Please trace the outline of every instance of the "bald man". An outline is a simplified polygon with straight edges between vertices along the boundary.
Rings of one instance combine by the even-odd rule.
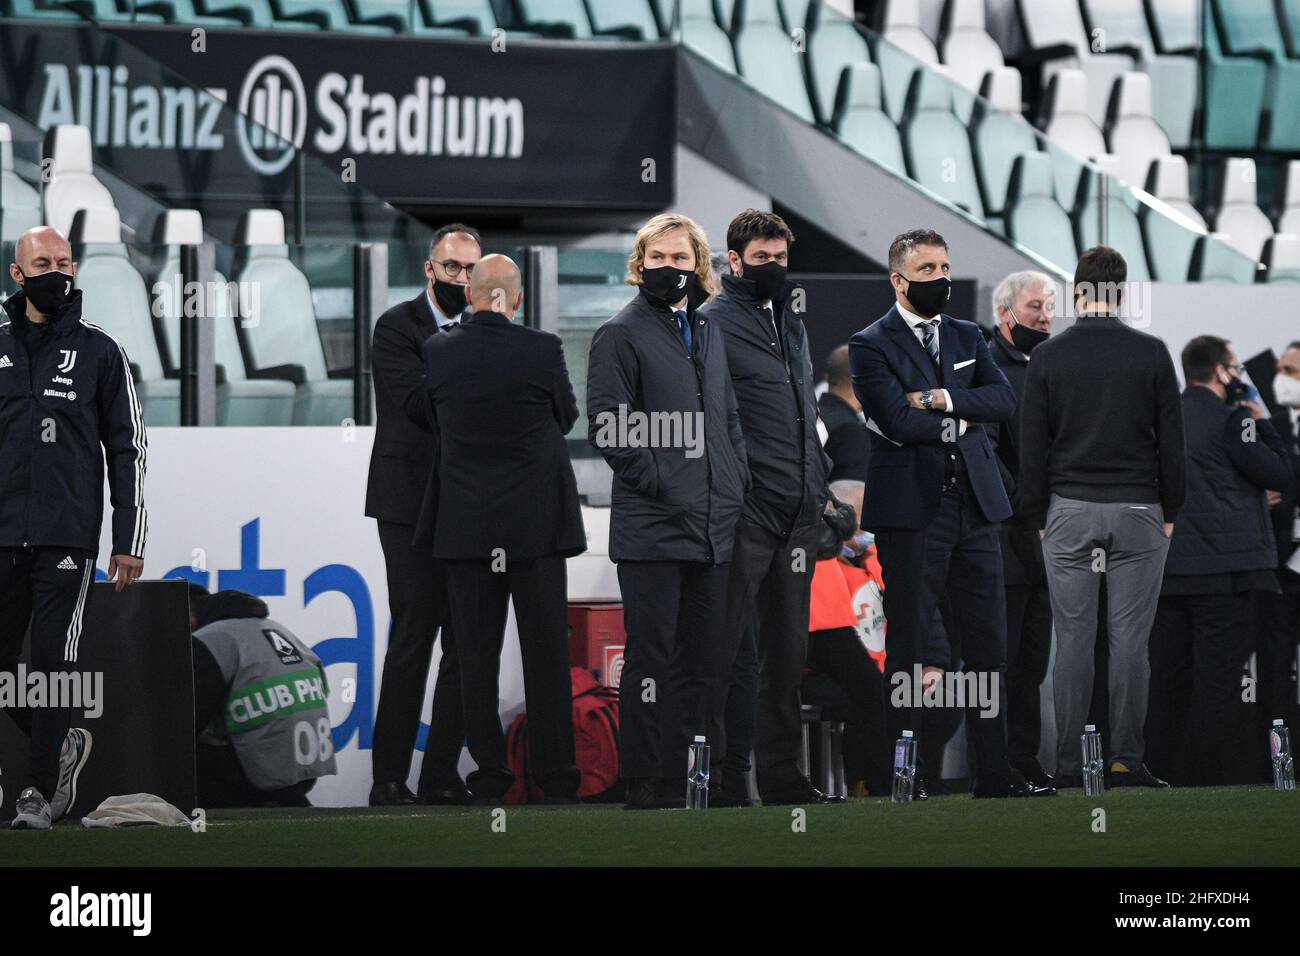
[[[15,673],[25,634],[30,630],[30,669],[51,675],[76,672],[82,625],[91,592],[102,519],[106,461],[113,512],[109,576],[120,590],[141,575],[146,532],[143,492],[147,439],[126,353],[106,332],[82,318],[82,292],[74,288],[75,266],[68,241],[52,227],[36,227],[20,236],[8,273],[21,290],[3,303],[7,319],[0,327],[0,672]],[[12,828],[47,829],[75,803],[77,779],[93,745],[89,731],[70,727],[71,711],[61,706],[5,710],[30,741],[28,777],[19,793]]]
[[[497,804],[513,782],[498,714],[498,675],[509,601],[514,600],[523,668],[532,770],[547,802],[574,802],[580,779],[574,759],[567,638],[567,593],[565,559],[587,549],[576,486],[564,439],[579,413],[558,336],[512,323],[511,319],[523,301],[519,269],[508,257],[490,254],[477,263],[468,288],[473,317],[442,334],[430,337],[424,345],[425,381],[434,415],[435,462],[417,532],[417,543],[431,544],[434,557],[445,563],[452,622],[459,649],[462,691],[469,748],[478,768],[466,781],[477,802]]]

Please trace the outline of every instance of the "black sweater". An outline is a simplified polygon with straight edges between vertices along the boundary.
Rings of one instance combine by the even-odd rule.
[[[1091,502],[1136,502],[1161,504],[1165,522],[1173,522],[1185,496],[1185,460],[1183,422],[1178,384],[1168,350],[1160,339],[1130,327],[1114,317],[1081,316],[1074,326],[1037,346],[1028,365],[1021,407],[1020,476],[1021,514],[1043,527],[1050,494]]]

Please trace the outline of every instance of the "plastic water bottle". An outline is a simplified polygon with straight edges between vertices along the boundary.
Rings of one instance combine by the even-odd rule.
[[[695,736],[688,755],[687,792],[686,804],[688,809],[708,809],[710,748],[704,736]]]
[[[896,803],[912,801],[916,771],[916,743],[912,730],[903,730],[902,735],[896,743],[894,758],[894,768],[891,801]]]
[[[1295,772],[1289,732],[1282,719],[1275,719],[1269,733],[1269,740],[1274,786],[1278,790],[1295,790]]]
[[[1082,748],[1082,772],[1084,792],[1086,796],[1098,796],[1104,793],[1104,756],[1101,737],[1094,724],[1087,724],[1081,738]]]

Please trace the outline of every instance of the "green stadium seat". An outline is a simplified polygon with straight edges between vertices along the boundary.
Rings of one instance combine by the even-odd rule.
[[[285,22],[277,19],[270,0],[194,0],[196,11],[207,16],[236,19],[248,27],[256,29],[274,29],[281,28],[311,30],[320,29],[319,24],[300,22]]]
[[[586,0],[592,26],[596,33],[636,31],[638,40],[658,40],[662,34],[656,12],[650,0]]]
[[[1202,79],[1204,86],[1202,117],[1204,144],[1210,150],[1251,150],[1256,146],[1267,77],[1267,64],[1259,60],[1243,57],[1226,57],[1220,47],[1213,17],[1205,16],[1205,65]],[[1174,55],[1197,55],[1200,50],[1202,0],[1146,0],[1154,42],[1159,53]]]
[[[1300,0],[1278,0],[1277,10],[1288,55],[1293,58],[1300,58]]]
[[[818,14],[822,10],[828,9],[822,0],[781,0],[780,4],[787,33],[792,33],[797,29],[809,30],[810,23]]]
[[[1080,70],[1061,70],[1051,77],[1044,95],[1044,104],[1040,112],[1040,121],[1053,149],[1049,147],[1056,169],[1058,199],[1064,204],[1072,204],[1078,193],[1079,179],[1083,169],[1082,162],[1107,152],[1103,133],[1088,113],[1087,76]]]
[[[219,28],[236,28],[243,25],[243,21],[237,17],[228,15],[213,15],[201,13],[191,0],[140,0],[136,8],[140,13],[151,14],[165,22],[177,24],[207,26]],[[101,4],[105,0],[96,0]]]
[[[822,124],[830,123],[841,78],[846,68],[871,61],[870,47],[866,36],[855,23],[820,2],[810,6],[811,24],[807,39],[807,53],[809,80],[814,109]]]
[[[1200,237],[1193,257],[1190,276],[1191,281],[1209,282],[1252,283],[1256,281],[1258,266],[1254,259],[1237,251],[1220,234],[1208,234]]]
[[[1260,145],[1264,149],[1278,151],[1300,151],[1300,61],[1288,57],[1273,0],[1212,0],[1212,9],[1220,43],[1229,56],[1260,58],[1268,64],[1268,73],[1264,104],[1265,115]]]
[[[314,23],[322,29],[331,31],[378,35],[391,35],[400,31],[405,21],[393,14],[379,22],[369,22],[355,18],[344,0],[272,0],[277,13],[277,19],[284,21]]]
[[[681,35],[683,44],[724,71],[731,73],[736,73],[736,59],[729,33],[720,26],[713,0],[676,0],[680,3]]]
[[[1172,146],[1177,149],[1187,148],[1191,143],[1194,117],[1197,106],[1198,68],[1194,51],[1166,54],[1157,52],[1142,4],[1136,0],[1085,0],[1083,10],[1090,29],[1103,31],[1108,49],[1134,51],[1141,69],[1150,76],[1152,89],[1152,116],[1166,133]]]
[[[1281,233],[1271,237],[1265,245],[1261,261],[1267,266],[1265,281],[1272,283],[1291,283],[1300,284],[1300,236],[1292,233]]]
[[[809,123],[816,122],[803,71],[803,56],[795,50],[790,36],[785,32],[776,0],[747,0],[745,20],[734,37],[738,73],[758,90]]]
[[[1153,276],[1157,281],[1188,281],[1198,242],[1206,232],[1204,219],[1191,202],[1187,161],[1182,156],[1170,155],[1156,159],[1152,164],[1145,185],[1145,191],[1159,201],[1159,205],[1144,203],[1139,210],[1139,219]]]
[[[1033,251],[1039,257],[1069,273],[1073,272],[1078,256],[1074,234],[1068,214],[1057,200],[1054,191],[1054,175],[1051,160],[1042,152],[1029,152],[1014,159],[1009,183],[1005,224],[1007,237],[1021,246]]]
[[[122,7],[114,0],[54,0],[61,6],[65,7],[81,17],[101,22],[114,22],[159,23],[166,22],[164,18],[156,14],[143,12],[138,7],[134,14],[127,8]]]
[[[908,176],[898,129],[883,110],[880,73],[873,63],[865,62],[846,67],[841,78],[832,124],[835,131],[845,143],[870,159],[901,176]]]
[[[53,19],[76,20],[83,19],[78,13],[55,0],[8,0],[8,7],[5,13],[5,17],[20,19]]]
[[[1095,169],[1089,169],[1081,179],[1080,194],[1074,214],[1076,236],[1079,250],[1084,250],[1102,243],[1099,218],[1102,204],[1101,191],[1102,178],[1106,177],[1107,193],[1105,203],[1107,230],[1104,243],[1120,252],[1127,261],[1129,281],[1148,281],[1151,277],[1141,228],[1134,199],[1118,178],[1119,163],[1116,157],[1104,155],[1094,158]]]
[[[971,143],[986,212],[990,216],[1004,216],[1012,169],[1017,156],[1039,151],[1039,141],[1035,130],[1020,116],[1021,76],[1017,69],[1003,66],[985,74],[971,125]]]
[[[939,68],[916,71],[909,94],[902,136],[909,174],[920,185],[982,221],[985,214],[966,127],[953,111],[953,81]]]

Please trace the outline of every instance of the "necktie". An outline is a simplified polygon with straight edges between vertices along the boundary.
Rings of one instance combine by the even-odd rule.
[[[922,343],[936,367],[939,368],[939,350],[937,338],[937,331],[938,321],[933,319],[921,323],[922,329]]]
[[[692,333],[690,324],[685,310],[678,310],[674,313],[677,318],[683,342],[688,354],[692,354]]]

